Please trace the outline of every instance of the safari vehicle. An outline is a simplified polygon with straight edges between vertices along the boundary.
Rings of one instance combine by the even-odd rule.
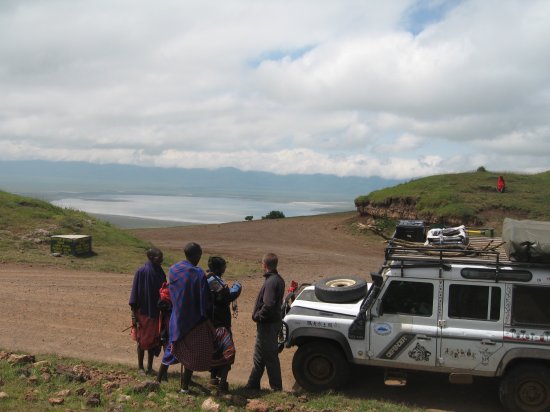
[[[385,253],[385,260],[379,272],[371,274],[372,283],[355,276],[342,276],[323,280],[302,290],[287,310],[283,325],[285,347],[298,346],[293,359],[292,368],[295,379],[305,390],[318,391],[341,387],[346,383],[350,364],[379,366],[385,368],[387,381],[406,383],[407,372],[424,371],[447,374],[451,383],[472,383],[475,377],[494,377],[500,380],[499,396],[503,406],[509,410],[530,411],[550,411],[550,263],[511,261],[500,238],[473,237],[462,245],[428,244],[394,237],[388,244]]]

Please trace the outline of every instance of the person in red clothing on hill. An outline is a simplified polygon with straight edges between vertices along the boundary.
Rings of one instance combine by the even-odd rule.
[[[503,176],[499,176],[497,180],[497,191],[501,193],[505,192],[505,182]]]

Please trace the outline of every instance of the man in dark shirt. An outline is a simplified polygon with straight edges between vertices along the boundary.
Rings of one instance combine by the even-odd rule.
[[[277,273],[278,258],[274,253],[267,253],[262,260],[262,264],[265,280],[263,285],[258,294],[252,316],[253,321],[257,323],[257,332],[253,362],[253,367],[246,388],[256,390],[260,390],[260,382],[265,368],[267,372],[271,389],[277,391],[282,391],[282,381],[280,364],[278,354],[278,334],[282,324],[281,307],[285,289],[285,283],[282,277]]]

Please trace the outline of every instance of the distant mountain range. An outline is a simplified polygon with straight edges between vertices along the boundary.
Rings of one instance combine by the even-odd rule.
[[[21,161],[0,161],[0,190],[22,194],[38,196],[49,201],[63,197],[70,193],[116,193],[162,195],[181,195],[248,198],[253,199],[307,201],[323,200],[328,201],[350,200],[375,190],[395,185],[403,181],[378,178],[342,177],[321,174],[307,175],[278,175],[266,172],[242,171],[234,168],[206,169],[191,169],[146,167],[112,164],[103,165],[79,162]]]

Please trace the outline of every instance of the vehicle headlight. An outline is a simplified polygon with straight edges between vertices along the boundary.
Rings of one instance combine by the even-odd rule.
[[[289,328],[286,322],[282,322],[281,328],[278,335],[278,344],[280,345],[284,345],[287,341]]]

